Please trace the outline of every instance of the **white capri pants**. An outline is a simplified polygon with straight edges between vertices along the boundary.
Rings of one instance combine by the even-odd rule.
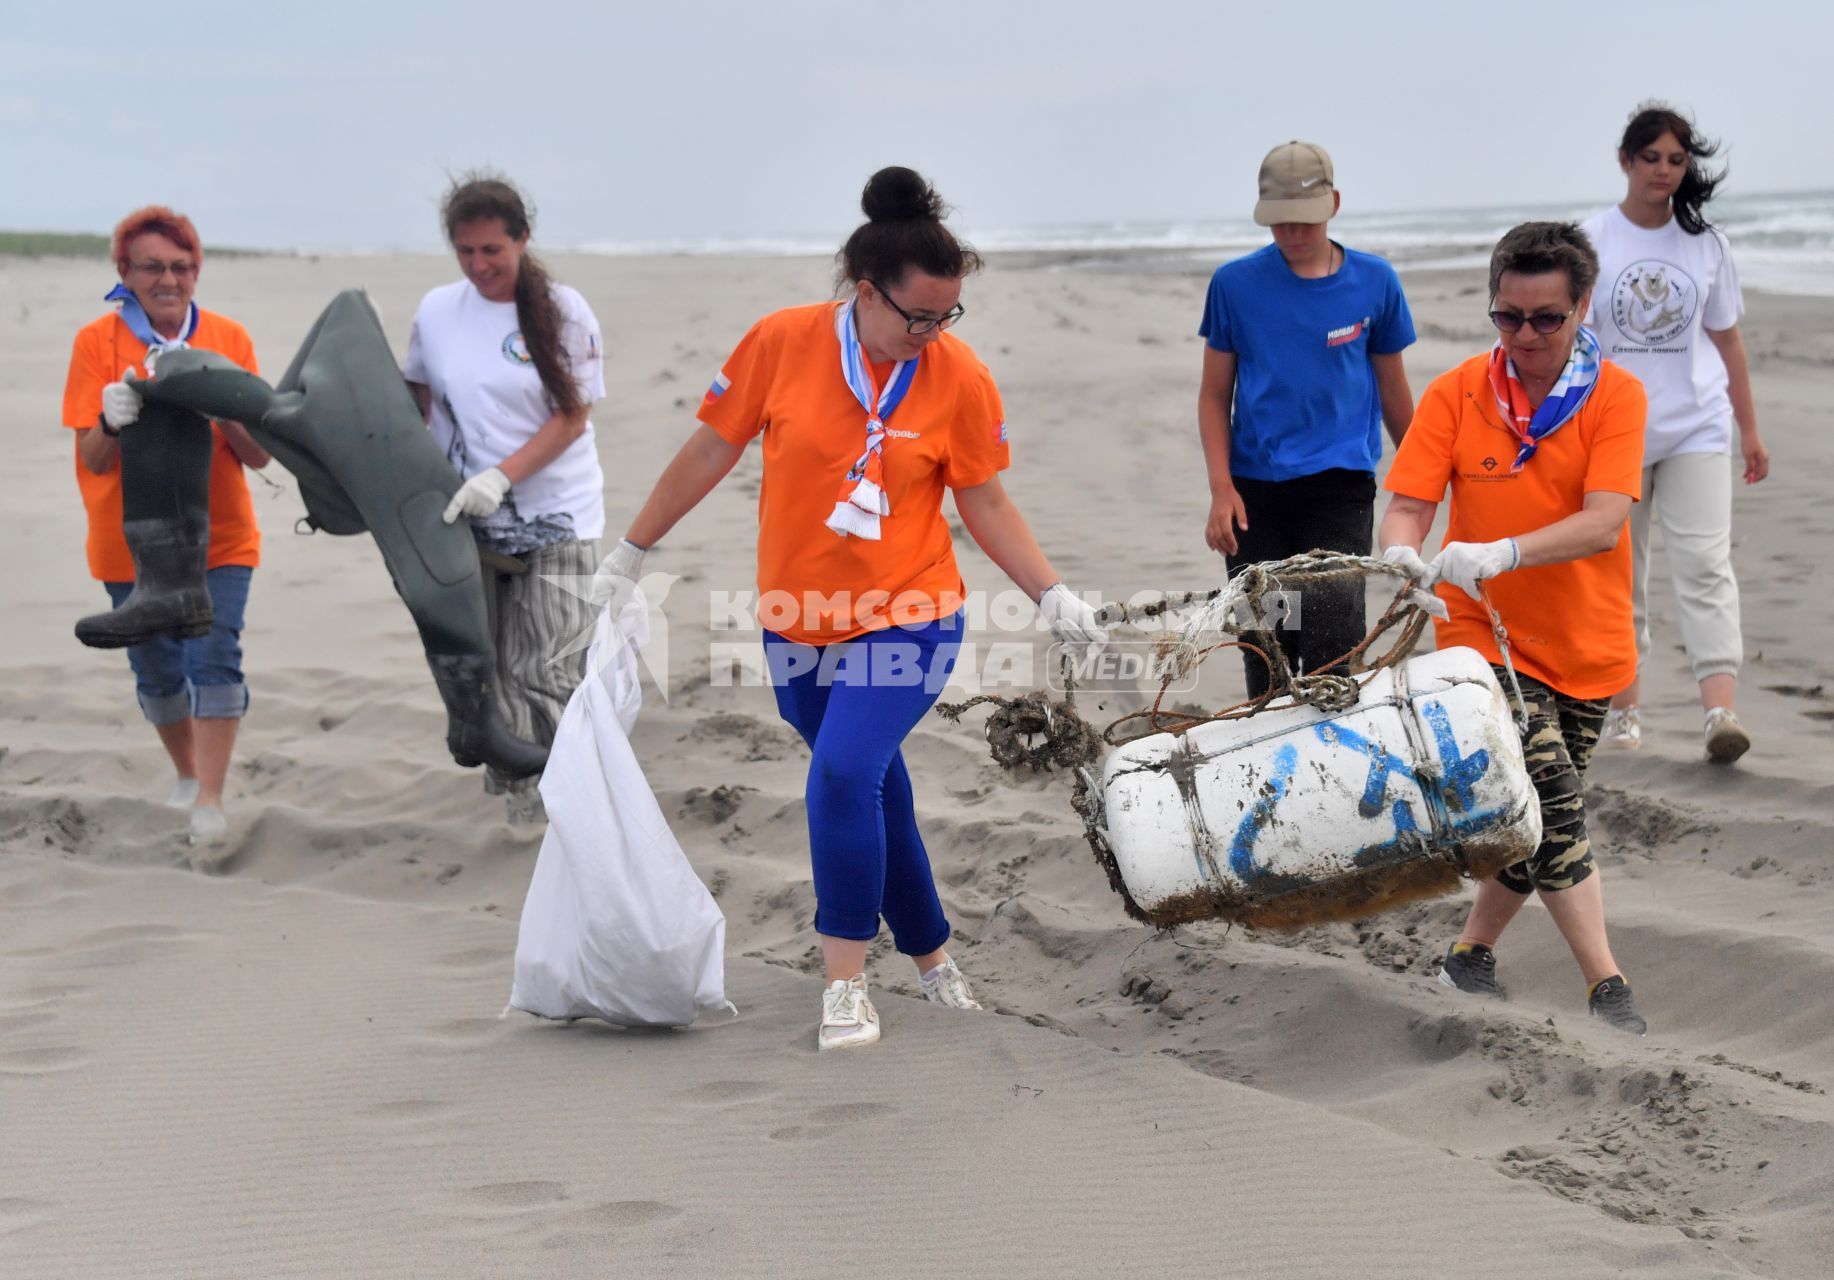
[[[1633,505],[1630,521],[1633,552],[1633,605],[1640,665],[1651,651],[1648,605],[1651,518],[1658,520],[1663,531],[1684,645],[1697,681],[1716,674],[1738,674],[1743,656],[1738,589],[1731,562],[1732,458],[1718,453],[1686,453],[1667,458],[1643,469],[1643,500]]]

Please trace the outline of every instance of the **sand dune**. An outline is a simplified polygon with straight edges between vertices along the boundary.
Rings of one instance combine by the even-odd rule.
[[[634,741],[683,845],[728,915],[728,989],[742,1016],[658,1035],[500,1019],[521,896],[539,843],[443,753],[440,709],[407,619],[366,541],[291,536],[296,494],[255,485],[267,542],[245,636],[254,701],[231,780],[230,840],[193,871],[157,744],[137,714],[122,657],[80,649],[68,627],[101,599],[81,566],[81,514],[56,413],[69,339],[109,283],[92,265],[6,265],[22,308],[0,317],[9,351],[0,397],[25,483],[3,513],[9,629],[0,674],[0,1263],[7,1276],[803,1275],[855,1270],[860,1249],[883,1274],[1805,1276],[1825,1274],[1834,1163],[1834,762],[1834,658],[1823,640],[1834,618],[1819,582],[1834,450],[1822,427],[1830,384],[1829,303],[1753,296],[1747,329],[1776,478],[1738,496],[1736,539],[1751,654],[1740,702],[1759,745],[1735,770],[1707,767],[1666,587],[1659,579],[1644,751],[1599,760],[1590,792],[1615,941],[1653,1031],[1636,1041],[1591,1024],[1565,945],[1532,905],[1504,952],[1510,1002],[1472,1002],[1431,980],[1463,896],[1285,937],[1200,925],[1160,934],[1129,923],[1086,848],[1060,779],[1008,777],[968,723],[925,722],[906,747],[960,962],[997,1015],[976,1018],[929,1007],[883,941],[871,960],[887,1037],[873,1052],[818,1059],[811,1044],[818,983],[802,794],[806,754],[761,688],[709,686],[711,629],[705,593],[749,585],[756,457],[654,554],[671,574],[668,699],[652,690]],[[1212,585],[1192,415],[1203,268],[1148,258],[1126,266],[1004,259],[969,286],[966,335],[1001,379],[1018,459],[1008,483],[1071,585],[1112,594]],[[614,525],[629,512],[684,432],[708,376],[757,313],[826,292],[823,261],[558,259],[605,321],[611,393],[597,416]],[[353,282],[370,287],[399,346],[419,292],[451,275],[444,258],[213,262],[201,297],[249,325],[268,369],[280,369],[323,300]],[[1408,279],[1424,340],[1408,356],[1415,387],[1486,340],[1479,280],[1452,272]],[[968,548],[969,586],[997,590],[999,574]]]

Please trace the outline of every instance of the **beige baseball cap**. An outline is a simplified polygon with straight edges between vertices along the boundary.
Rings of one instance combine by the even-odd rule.
[[[1335,212],[1333,166],[1328,153],[1316,144],[1295,140],[1276,146],[1263,160],[1259,173],[1259,198],[1252,216],[1258,225],[1267,226],[1283,223],[1325,223]]]

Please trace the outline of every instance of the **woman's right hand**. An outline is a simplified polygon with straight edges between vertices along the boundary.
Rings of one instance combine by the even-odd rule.
[[[1245,505],[1238,491],[1231,485],[1226,490],[1214,494],[1205,530],[1206,542],[1212,550],[1225,555],[1234,555],[1238,549],[1237,529],[1245,531],[1248,527]]]
[[[115,433],[137,421],[143,402],[141,394],[125,381],[133,371],[130,367],[123,370],[121,380],[106,384],[102,392],[102,411],[104,423]]]

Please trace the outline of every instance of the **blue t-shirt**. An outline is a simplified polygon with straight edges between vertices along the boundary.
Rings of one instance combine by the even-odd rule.
[[[1295,275],[1273,244],[1220,267],[1213,275],[1199,332],[1211,348],[1237,355],[1237,370],[1231,426],[1231,472],[1236,476],[1265,481],[1284,481],[1340,468],[1374,473],[1382,455],[1381,406],[1370,356],[1396,354],[1415,342],[1415,330],[1399,278],[1386,259],[1344,248],[1342,266],[1330,276],[1310,280]]]

